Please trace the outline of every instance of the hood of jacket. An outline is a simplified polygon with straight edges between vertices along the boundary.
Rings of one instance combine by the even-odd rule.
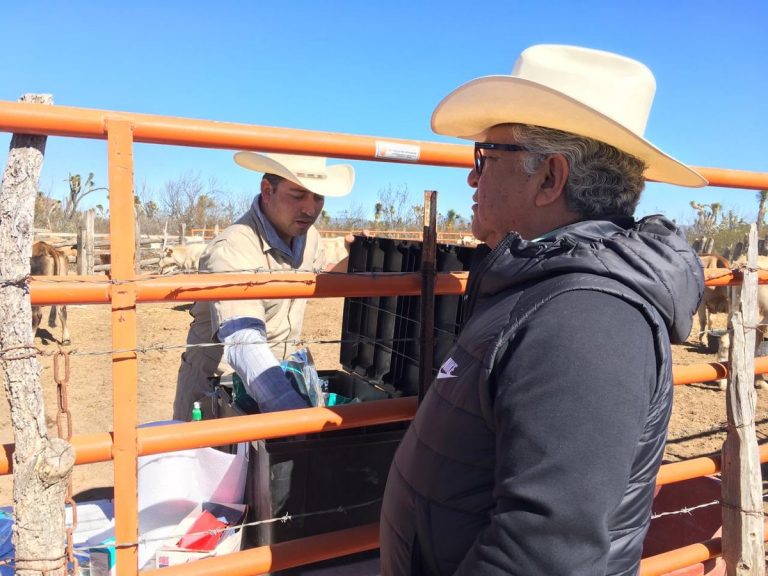
[[[468,292],[470,313],[476,304],[487,298],[503,292],[558,275],[579,272],[612,278],[624,284],[654,306],[666,324],[672,342],[684,342],[689,335],[694,315],[699,305],[704,289],[704,277],[700,261],[679,229],[663,216],[655,215],[636,221],[630,218],[582,221],[559,229],[540,239],[532,241],[523,240],[517,233],[511,233],[492,251],[486,246],[479,247],[470,275]]]

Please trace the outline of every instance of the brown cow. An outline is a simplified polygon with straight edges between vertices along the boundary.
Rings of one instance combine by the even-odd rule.
[[[45,242],[39,241],[33,244],[30,265],[31,275],[41,276],[67,275],[68,259],[58,250]],[[60,319],[62,327],[62,345],[70,345],[70,336],[67,326],[67,315],[66,306],[51,306],[48,323],[48,327],[56,327],[56,317]],[[42,321],[42,310],[40,306],[32,306],[32,319],[33,335]]]
[[[755,354],[757,354],[761,344],[768,334],[768,285],[761,284],[758,286],[757,303],[757,326],[755,338]],[[727,361],[729,357],[730,336],[727,330],[720,336],[717,357],[718,361]],[[755,377],[755,388],[768,388],[768,383],[765,379],[765,375],[759,375]],[[757,265],[759,269],[768,269],[768,256],[757,256]],[[735,263],[735,268],[742,268],[746,266],[746,255],[742,255]],[[721,389],[726,389],[726,381],[721,379],[718,383]],[[745,323],[749,324],[753,323],[745,319]],[[726,297],[726,305],[730,304]],[[726,311],[730,310],[726,307]]]
[[[703,345],[708,346],[712,322],[711,315],[718,313],[728,313],[728,299],[726,286],[707,286],[704,291],[701,302],[697,311],[700,333],[700,340]],[[732,267],[730,263],[726,258],[716,254],[703,254],[699,255],[704,271],[717,269],[728,270]]]

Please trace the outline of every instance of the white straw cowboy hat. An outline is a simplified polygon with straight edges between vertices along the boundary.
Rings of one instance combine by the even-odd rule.
[[[707,182],[700,174],[656,148],[643,137],[655,91],[655,80],[650,70],[638,61],[612,53],[579,47],[559,45],[535,45],[523,51],[515,64],[512,74],[480,77],[457,88],[439,103],[432,115],[432,129],[437,133],[481,142],[487,130],[495,125],[507,123],[531,124],[560,130],[602,141],[647,162],[646,177],[652,180],[692,187],[706,186]]]
[[[241,166],[258,172],[275,174],[295,183],[316,194],[332,197],[340,197],[351,193],[355,178],[354,169],[351,165],[345,164],[326,166],[326,158],[321,157],[278,154],[263,154],[242,151],[234,155],[235,162]]]

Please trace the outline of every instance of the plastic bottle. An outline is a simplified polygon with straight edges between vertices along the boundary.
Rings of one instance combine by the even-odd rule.
[[[193,404],[192,415],[192,421],[201,421],[202,419],[202,413],[199,402],[194,402]]]

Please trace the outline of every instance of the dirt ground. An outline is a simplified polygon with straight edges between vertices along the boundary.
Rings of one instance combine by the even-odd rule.
[[[69,306],[70,331],[72,335],[69,399],[74,435],[108,431],[112,429],[112,398],[110,349],[111,345],[111,323],[109,306]],[[667,462],[718,453],[725,437],[726,411],[724,393],[713,384],[695,384],[677,387],[666,455]],[[171,416],[180,348],[171,348],[167,350],[148,350],[139,355],[138,404],[138,418],[141,423],[168,420]],[[146,348],[178,346],[184,342],[190,318],[186,304],[148,304],[139,306],[138,321],[139,345]],[[343,299],[310,300],[305,321],[304,337],[308,340],[340,338],[342,319]],[[76,467],[73,478],[74,493],[91,488],[113,485],[111,462]],[[52,372],[52,358],[47,352],[56,352],[56,344],[44,345],[38,336],[36,342],[46,353],[41,359],[47,421],[54,435],[56,428],[56,392]],[[674,347],[674,364],[695,364],[715,361],[694,336],[687,343]],[[338,344],[312,344],[311,349],[319,369],[339,369]],[[758,442],[768,441],[768,390],[757,390]],[[7,444],[14,442],[7,401],[0,401],[0,442]],[[10,504],[12,500],[12,479],[0,476],[0,505]],[[718,319],[721,327],[725,321],[724,315]],[[49,329],[58,337],[58,329]]]

